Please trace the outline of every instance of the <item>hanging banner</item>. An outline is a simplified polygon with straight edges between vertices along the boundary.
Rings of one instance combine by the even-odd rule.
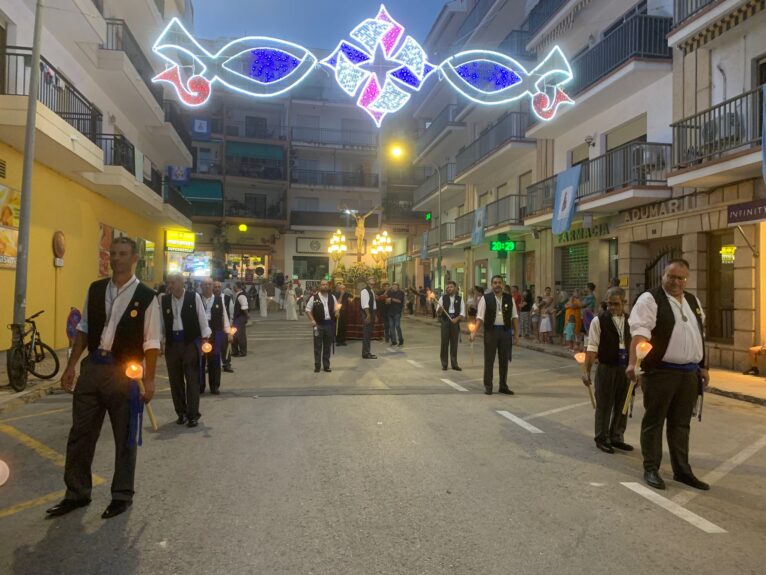
[[[420,256],[422,260],[428,259],[428,231],[423,232],[421,245],[421,254]]]
[[[570,229],[575,211],[575,203],[576,195],[579,184],[582,165],[577,165],[558,174],[556,180],[556,187],[552,225],[552,232],[555,234],[562,234]]]
[[[475,210],[474,215],[474,223],[471,236],[471,241],[472,245],[478,245],[484,242],[485,235],[485,226],[487,209],[485,205]]]

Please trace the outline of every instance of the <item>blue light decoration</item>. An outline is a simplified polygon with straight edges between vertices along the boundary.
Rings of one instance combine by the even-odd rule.
[[[274,38],[251,36],[233,40],[213,55],[196,41],[177,18],[173,18],[153,46],[153,50],[168,66],[152,80],[172,84],[181,102],[191,107],[203,106],[209,99],[214,85],[218,83],[229,89],[257,98],[268,98],[284,94],[298,85],[320,64],[332,70],[337,83],[380,127],[386,115],[400,111],[436,70],[458,92],[473,102],[483,105],[505,105],[525,97],[531,98],[533,114],[547,122],[555,117],[560,106],[575,104],[562,87],[572,80],[574,73],[559,46],[554,47],[536,67],[529,71],[514,59],[496,51],[468,50],[451,56],[437,66],[429,62],[424,50],[387,11],[382,3],[376,16],[365,20],[350,32],[350,40],[342,40],[327,58],[320,61],[303,46]]]

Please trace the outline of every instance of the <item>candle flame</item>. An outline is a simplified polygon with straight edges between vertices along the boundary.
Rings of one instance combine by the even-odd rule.
[[[644,359],[651,351],[653,346],[648,342],[641,342],[637,347],[636,353],[638,359]]]
[[[236,327],[232,327],[230,330],[230,333],[232,336],[236,334],[237,333],[237,329]]]
[[[208,341],[201,346],[202,353],[210,353],[213,349],[213,347]]]
[[[135,362],[130,362],[126,369],[125,374],[128,378],[136,380],[137,379],[141,379],[143,375],[143,369],[142,365]]]
[[[586,359],[586,355],[583,351],[574,355],[575,360],[580,364],[584,363]]]
[[[472,323],[471,323],[467,326],[469,327],[469,331],[473,334],[476,330],[476,324]]]

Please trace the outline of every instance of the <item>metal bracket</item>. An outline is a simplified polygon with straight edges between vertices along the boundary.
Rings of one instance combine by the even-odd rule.
[[[736,228],[738,229],[742,236],[744,240],[753,253],[753,256],[757,258],[760,255],[757,249],[752,245],[742,229],[741,225],[737,225]]]

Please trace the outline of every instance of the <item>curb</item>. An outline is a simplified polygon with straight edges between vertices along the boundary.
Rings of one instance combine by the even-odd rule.
[[[766,398],[762,398],[736,392],[724,390],[709,386],[706,391],[706,393],[710,393],[738,400],[763,406],[766,406]]]
[[[24,405],[35,402],[60,388],[60,380],[48,381],[36,385],[30,389],[14,393],[6,399],[0,400],[0,414],[6,414],[15,410]]]

